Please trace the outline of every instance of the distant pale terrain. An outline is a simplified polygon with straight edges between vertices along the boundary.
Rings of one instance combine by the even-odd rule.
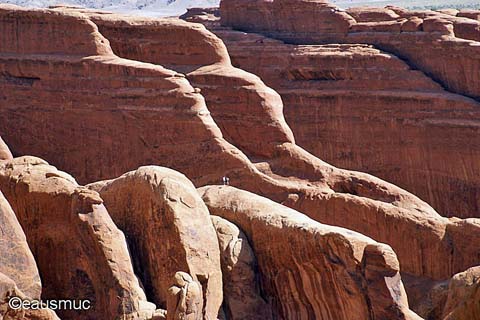
[[[213,7],[218,6],[220,0],[97,0],[0,0],[0,3],[7,3],[30,7],[46,7],[54,5],[63,4],[73,5],[106,10],[117,12],[142,15],[143,16],[173,16],[183,14],[187,8],[196,7]],[[448,8],[467,9],[480,8],[480,3],[476,0],[403,0],[393,1],[371,0],[338,0],[333,2],[343,8],[358,6],[377,6],[395,5],[410,8],[435,9]]]
[[[394,5],[407,8],[414,9],[420,8],[421,9],[440,9],[444,8],[469,9],[476,9],[480,8],[480,2],[477,0],[409,0],[388,1],[376,0],[340,0],[338,1],[331,1],[338,5],[345,8],[356,6],[370,6],[383,7],[387,5]]]

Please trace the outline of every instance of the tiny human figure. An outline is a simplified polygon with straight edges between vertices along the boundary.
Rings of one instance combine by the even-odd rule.
[[[222,179],[223,183],[223,185],[229,185],[229,183],[230,179],[228,177],[224,176]]]

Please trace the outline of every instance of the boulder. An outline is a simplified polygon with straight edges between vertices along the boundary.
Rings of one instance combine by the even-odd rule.
[[[148,303],[134,273],[123,233],[114,224],[102,202],[98,193],[79,186],[71,176],[58,170],[41,159],[33,157],[22,157],[0,163],[0,188],[16,213],[25,233],[28,244],[35,257],[43,283],[42,299],[89,299],[92,308],[85,310],[58,310],[58,314],[63,318],[86,319],[141,319],[154,311],[155,306]]]
[[[168,292],[177,271],[188,273],[196,283],[201,283],[200,310],[194,312],[194,320],[204,309],[205,319],[215,319],[223,299],[222,290],[222,274],[220,264],[220,255],[217,237],[207,208],[198,195],[192,183],[183,175],[170,169],[153,166],[147,166],[125,174],[115,179],[88,185],[92,189],[98,191],[115,224],[126,234],[136,272],[139,276],[148,297],[160,307],[167,308],[168,300]]]
[[[224,219],[217,216],[212,216],[211,219],[216,230],[220,248],[223,279],[224,309],[226,315],[226,319],[238,320],[242,319],[261,320],[273,319],[270,305],[266,303],[260,292],[260,284],[258,283],[257,266],[257,260],[245,234],[234,224]]]

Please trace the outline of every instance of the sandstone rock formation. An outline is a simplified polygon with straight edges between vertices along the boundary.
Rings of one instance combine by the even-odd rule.
[[[16,154],[28,154],[48,159],[55,165],[71,173],[81,182],[88,182],[115,177],[146,164],[160,164],[181,170],[194,179],[217,181],[228,171],[243,167],[243,158],[240,152],[226,142],[210,116],[203,99],[182,75],[159,66],[119,58],[113,54],[107,40],[98,31],[97,27],[83,15],[71,11],[31,10],[2,5],[0,9],[0,23],[5,26],[0,39],[3,44],[1,48],[0,70],[2,87],[0,109],[0,120],[3,134],[7,137],[11,150]],[[62,128],[53,126],[54,123],[62,123]],[[64,25],[72,26],[65,31]],[[15,29],[19,24],[24,29]],[[217,163],[214,168],[209,163]],[[10,36],[17,33],[18,37]]]
[[[0,160],[9,160],[13,158],[13,157],[8,147],[2,139],[0,136]]]
[[[174,277],[174,281],[172,287],[169,288],[168,293],[168,299],[167,320],[199,320],[203,319],[202,304],[202,290],[200,285],[188,274],[184,272],[177,272]]]
[[[419,319],[416,315],[408,309],[408,304],[399,273],[398,263],[392,250],[388,246],[380,244],[360,234],[340,228],[320,224],[293,210],[251,193],[226,186],[207,186],[198,190],[211,212],[232,222],[244,231],[251,242],[253,250],[258,258],[259,270],[263,290],[273,308],[274,316],[286,319],[367,319],[371,318],[388,319]],[[378,283],[374,290],[365,290],[367,283]]]
[[[116,132],[115,121],[107,126],[97,126],[95,130],[108,129],[102,141],[115,141],[123,146],[125,152],[130,138],[151,124],[160,123],[171,128],[160,135],[149,129],[142,136],[146,143],[142,152],[132,152],[138,156],[128,157],[112,150],[110,143],[101,151],[111,159],[121,159],[119,163],[109,162],[108,170],[114,173],[127,165],[122,161],[139,162],[158,159],[158,164],[171,164],[175,168],[184,171],[198,186],[210,181],[220,181],[222,174],[228,174],[233,184],[294,207],[323,222],[335,223],[364,233],[389,244],[396,250],[405,271],[417,275],[439,278],[447,278],[478,263],[474,247],[466,245],[456,245],[458,254],[452,255],[450,245],[443,235],[447,224],[429,206],[410,194],[370,176],[338,170],[313,157],[294,144],[293,138],[281,115],[282,107],[280,97],[257,78],[240,70],[236,74],[228,75],[225,70],[233,70],[227,63],[227,58],[222,58],[217,63],[194,70],[188,77],[203,80],[208,101],[212,102],[214,116],[220,127],[228,133],[229,140],[240,146],[249,156],[257,161],[256,167],[238,150],[221,139],[218,128],[209,116],[207,122],[193,122],[204,126],[204,132],[215,132],[219,134],[202,137],[216,146],[198,150],[193,129],[186,135],[181,135],[185,126],[182,122],[176,122],[175,117],[183,119],[184,114],[175,108],[167,118],[164,112],[157,115],[150,108],[147,113],[143,107],[130,109],[136,115],[128,120],[128,125],[136,129],[123,138],[126,131]],[[252,103],[242,104],[248,112],[255,111],[254,126],[249,126],[244,130],[245,121],[240,117],[232,117],[232,106],[238,105],[235,101],[222,103],[214,101],[224,98],[231,99],[231,95],[221,95],[222,91],[246,92],[241,98]],[[201,39],[206,30],[176,22],[162,23],[156,22],[148,23],[133,19],[127,23],[118,23],[122,28],[136,25],[148,30],[152,28],[158,32],[166,25],[168,30],[181,29],[185,33],[194,33]],[[422,249],[424,239],[442,248],[446,261],[452,261],[446,269],[433,264],[434,252]],[[217,38],[210,35],[206,39],[213,51],[218,50],[225,52]],[[183,153],[166,151],[179,149],[170,141],[189,141],[188,149],[182,149]],[[344,212],[362,212],[367,218],[367,224],[351,215],[344,219]],[[93,163],[88,162],[75,170],[85,172],[93,172]],[[101,19],[105,25],[115,25],[115,16],[107,15]],[[69,166],[78,166],[75,154],[67,153]],[[396,231],[414,230],[413,237],[406,239]],[[254,148],[259,133],[265,133],[265,139],[260,139],[262,148]],[[52,158],[56,158],[58,148],[54,145],[48,148]],[[154,148],[161,135],[166,149]],[[343,211],[331,210],[337,203],[343,203]],[[411,248],[422,253],[417,256],[410,256]],[[157,155],[164,154],[163,158],[152,158],[149,150]],[[386,215],[395,222],[383,224]],[[211,63],[211,57],[219,55],[207,54],[206,63]],[[71,13],[60,11],[54,14],[70,16]],[[109,119],[117,117],[118,113],[109,114]],[[195,160],[201,154],[201,166]],[[176,64],[177,68],[193,67]],[[153,32],[146,32],[147,41]],[[420,220],[424,228],[417,227]],[[117,49],[122,48],[116,39]],[[68,119],[72,113],[63,114]],[[106,167],[103,161],[99,168]],[[164,48],[169,48],[167,40]],[[130,49],[133,53],[139,50]]]
[[[229,56],[225,46],[221,40],[201,26],[169,19],[150,20],[112,15],[97,15],[90,13],[90,17],[98,26],[101,33],[108,38],[115,53],[125,58],[162,65],[180,72],[187,72],[186,77],[196,88],[200,88],[209,108],[226,139],[249,155],[253,153],[271,154],[273,145],[279,141],[293,142],[294,138],[283,117],[281,98],[257,77],[231,65]],[[178,45],[179,34],[182,38],[182,45]],[[245,136],[245,132],[251,132],[250,136]],[[255,136],[263,136],[260,141]],[[242,139],[237,138],[242,134]],[[239,111],[242,117],[238,117]]]
[[[204,24],[221,37],[227,46],[234,65],[258,75],[270,86],[279,92],[285,104],[285,116],[295,135],[297,143],[319,157],[337,166],[355,170],[366,171],[396,184],[416,194],[446,216],[475,217],[480,211],[479,195],[480,185],[478,168],[479,154],[478,138],[479,103],[468,98],[445,91],[427,69],[413,70],[410,61],[405,62],[390,53],[359,44],[338,44],[342,39],[332,40],[332,45],[311,45],[314,41],[299,39],[294,41],[310,45],[290,45],[257,34],[232,31],[210,21]],[[243,19],[250,30],[272,36],[271,31],[262,31],[264,27],[262,23],[250,24],[250,18],[235,14],[235,21]],[[420,19],[420,26],[427,14],[415,13],[423,19],[409,13],[394,9],[408,21],[401,28]],[[417,29],[401,33],[402,37],[428,37],[427,33]],[[354,9],[357,14],[370,16],[384,11],[391,13],[393,9],[377,10]],[[352,37],[372,34],[383,40],[384,33],[372,33],[358,30],[350,33]],[[447,46],[448,41],[439,39],[434,42],[451,51],[458,47],[454,42]],[[394,39],[392,34],[390,40],[398,45],[412,43],[409,39]],[[448,64],[448,53],[438,55],[438,60]],[[292,33],[288,35],[300,37],[306,33]],[[228,14],[221,17],[229,24]],[[449,18],[457,24],[462,20]],[[465,72],[469,73],[472,67],[465,67]],[[419,45],[418,50],[430,51]],[[360,39],[357,43],[371,43]],[[223,12],[230,7],[226,3]],[[467,55],[471,59],[477,54]],[[432,11],[430,15],[440,15]]]
[[[4,274],[0,272],[0,318],[3,320],[60,320],[53,311],[45,308],[38,310],[33,310],[13,309],[8,303],[11,298],[32,299],[32,296],[29,297],[22,292],[16,285],[14,281]]]
[[[234,185],[266,196],[279,202],[283,202],[323,222],[337,224],[359,231],[391,245],[397,252],[406,271],[415,275],[436,278],[446,278],[473,265],[477,262],[474,246],[458,246],[463,253],[452,255],[450,245],[443,236],[446,224],[429,206],[399,189],[367,176],[338,170],[313,157],[294,144],[294,139],[282,116],[281,98],[256,77],[241,70],[232,68],[227,57],[218,60],[212,65],[212,56],[220,56],[226,52],[221,42],[203,29],[171,20],[166,22],[132,18],[124,18],[113,15],[90,15],[102,31],[111,37],[114,51],[121,56],[166,65],[179,70],[194,70],[187,74],[187,78],[201,88],[214,118],[227,138],[253,159],[258,159],[256,166],[264,175],[255,172],[248,160],[243,164],[253,171],[253,175],[237,171],[231,180]],[[174,51],[185,56],[189,55],[188,45],[179,49],[171,36],[180,30],[190,38],[205,39],[202,45],[209,44],[210,49],[202,56],[195,56],[192,63],[185,65],[185,59],[175,63],[174,55],[157,53]],[[410,256],[411,247],[405,246],[405,240],[388,223],[379,229],[376,221],[386,214],[395,221],[392,225],[402,225],[405,230],[414,230],[416,242],[410,244],[423,254],[415,257]],[[370,220],[367,225],[350,216],[346,219],[327,214],[327,207],[332,208],[339,198],[351,210],[378,217]],[[452,261],[451,268],[441,268],[433,263],[433,252],[422,249],[421,241],[427,241],[440,248],[448,261]],[[423,86],[429,88],[439,88],[436,84],[420,73],[411,72]],[[398,68],[408,74],[408,69],[397,60]],[[246,120],[238,114],[240,109],[242,114],[255,116]],[[162,52],[159,48],[159,39],[164,39]],[[141,26],[142,33],[134,32],[137,26]],[[422,223],[425,228],[418,228],[419,219]],[[307,181],[317,181],[314,186]],[[257,136],[263,136],[258,143]],[[374,200],[388,203],[379,204]],[[199,67],[202,60],[205,66]]]
[[[438,282],[429,282],[428,280],[418,281],[413,285],[409,295],[409,300],[414,302],[413,308],[425,319],[441,319],[445,320],[460,319],[478,319],[480,315],[479,291],[480,280],[479,267],[477,266],[455,275],[450,279]],[[407,283],[413,279],[406,279]]]
[[[11,207],[0,191],[0,253],[0,273],[12,280],[21,291],[30,297],[36,299],[40,299],[41,288],[41,284],[37,266],[26,240],[25,235]]]
[[[265,320],[272,319],[272,315],[271,306],[266,303],[261,295],[259,286],[258,277],[256,273],[257,267],[257,260],[245,234],[234,224],[217,216],[212,216],[212,221],[217,233],[221,254],[221,259],[223,279],[224,297],[224,310],[226,315],[226,319],[238,319]]]
[[[477,249],[473,246],[456,244],[455,248],[461,250],[462,254],[452,254],[450,242],[443,238],[448,223],[446,219],[442,219],[427,205],[397,188],[367,176],[338,170],[311,156],[294,144],[294,139],[281,114],[282,108],[280,97],[254,76],[230,67],[227,56],[211,65],[210,52],[216,50],[225,51],[217,39],[209,35],[207,39],[212,48],[203,56],[206,66],[195,69],[202,60],[197,55],[192,65],[175,64],[172,55],[155,54],[159,51],[158,38],[165,39],[164,47],[165,53],[174,49],[188,56],[188,45],[182,51],[173,45],[172,34],[180,28],[185,33],[196,33],[201,40],[204,30],[191,28],[184,24],[172,21],[151,23],[140,19],[121,19],[122,23],[112,23],[113,16],[93,17],[103,32],[112,34],[114,51],[129,58],[164,64],[180,70],[193,70],[186,77],[201,88],[214,118],[228,139],[253,159],[258,159],[257,167],[264,175],[256,174],[246,176],[242,173],[232,176],[232,184],[287,204],[322,222],[336,224],[359,231],[391,245],[397,252],[406,271],[419,276],[427,276],[438,279],[446,278],[477,263]],[[408,70],[400,60],[392,63],[405,73],[406,78],[410,72],[424,88],[439,89],[439,86],[422,74]],[[351,208],[346,211],[363,212],[369,217],[367,225],[356,215],[350,215],[346,218],[339,212],[338,216],[328,214],[338,201]],[[446,255],[446,260],[452,262],[451,267],[443,268],[435,265],[433,258],[439,253],[423,249],[423,241],[427,241]],[[393,225],[409,231],[410,236],[414,234],[416,240],[412,242],[397,233]],[[239,110],[243,113],[256,115],[248,124],[238,114]],[[124,35],[134,35],[134,25],[151,31],[136,34],[130,38]],[[376,221],[384,220],[386,215],[396,223],[387,223],[379,228]],[[412,246],[421,254],[413,258],[410,254]],[[138,42],[142,43],[143,56],[135,47]],[[263,138],[259,144],[256,139],[261,133]],[[472,241],[477,236],[475,232],[470,235]],[[317,181],[314,185],[304,180]],[[405,240],[412,245],[405,247]],[[473,229],[478,227],[472,223]],[[456,240],[463,243],[462,238]],[[382,204],[375,201],[387,202]]]
[[[464,10],[461,10],[455,15],[459,17],[464,17],[480,21],[480,10],[472,10],[462,9]]]
[[[257,0],[251,1],[247,4],[232,0],[222,0],[221,5],[221,21],[224,26],[232,27],[238,30],[262,33],[278,39],[298,44],[347,43],[355,43],[372,44],[383,50],[393,53],[406,60],[411,66],[419,69],[430,75],[451,91],[480,99],[479,56],[480,47],[477,42],[453,37],[454,30],[452,17],[433,12],[409,12],[403,9],[389,8],[402,18],[398,20],[377,21],[369,24],[364,22],[357,23],[353,17],[331,4],[320,1],[297,0],[291,1],[277,1]],[[401,26],[411,18],[415,16],[425,20],[425,27],[414,32],[401,32]],[[288,13],[288,19],[278,18]],[[458,66],[463,71],[458,73],[458,68],[452,66]]]
[[[193,185],[184,175],[166,168],[151,166],[127,173],[115,179],[90,185],[89,187],[98,191],[114,222],[126,235],[137,275],[139,276],[149,298],[159,306],[166,309],[168,300],[167,292],[176,276],[177,271],[182,271],[201,284],[199,300],[200,309],[194,312],[193,319],[197,319],[205,307],[205,319],[215,319],[222,302],[222,275],[220,267],[220,256],[217,238],[206,207],[198,195]],[[180,317],[169,317],[169,319],[184,319]]]
[[[86,311],[70,310],[59,310],[57,314],[66,319],[137,319],[147,313],[153,313],[155,307],[147,302],[144,294],[133,272],[123,233],[115,225],[109,216],[98,194],[78,185],[72,177],[49,165],[43,160],[32,157],[22,157],[0,163],[0,188],[12,206],[25,232],[28,244],[35,257],[43,283],[42,299],[90,299],[92,308]]]
[[[457,320],[480,319],[480,267],[475,267],[469,269],[464,272],[455,275],[449,282],[447,299],[443,310],[442,319],[448,320],[459,319]]]
[[[384,11],[400,21],[369,22],[378,13],[359,12],[357,19],[327,3],[288,0],[261,3],[222,3],[222,12],[255,30],[260,22],[264,34],[309,45],[288,45],[261,35],[241,34],[215,25],[215,13],[201,12],[203,21],[229,43],[230,39],[248,39],[236,48],[255,51],[260,59],[273,58],[278,69],[260,74],[265,65],[261,61],[256,72],[266,79],[267,86],[258,76],[233,66],[223,41],[201,26],[173,19],[146,19],[61,7],[51,10],[29,10],[0,5],[0,22],[20,35],[4,36],[5,48],[0,47],[0,111],[1,133],[15,154],[39,154],[84,182],[110,178],[147,164],[169,166],[184,173],[197,186],[220,182],[227,175],[232,185],[266,197],[278,203],[231,188],[219,188],[218,202],[209,205],[245,232],[259,263],[262,291],[254,291],[250,274],[242,284],[254,297],[263,296],[275,314],[295,318],[318,316],[335,319],[415,318],[408,308],[398,269],[415,280],[443,281],[479,263],[480,222],[476,219],[445,219],[422,200],[396,186],[366,174],[339,169],[320,160],[297,145],[294,135],[284,118],[282,98],[270,85],[292,101],[299,100],[302,107],[344,98],[343,104],[325,104],[327,115],[320,124],[331,122],[348,140],[355,134],[365,141],[362,130],[381,135],[386,127],[403,134],[408,123],[415,123],[404,139],[422,136],[411,143],[421,145],[417,162],[433,163],[432,142],[444,143],[438,153],[449,160],[425,175],[439,190],[426,183],[420,189],[457,215],[476,216],[478,155],[474,131],[478,129],[477,102],[458,94],[475,90],[475,83],[461,83],[460,78],[475,81],[475,74],[454,75],[451,85],[422,67],[413,71],[411,63],[387,51],[358,43],[361,37],[398,45],[418,35],[420,45],[436,43],[431,64],[443,54],[450,67],[453,51],[473,53],[476,43],[454,38],[456,21],[435,14],[411,15],[394,7]],[[85,191],[86,213],[101,211],[103,220],[109,211],[117,225],[127,233],[135,268],[125,261],[126,281],[118,285],[136,313],[146,298],[132,279],[134,269],[145,286],[147,294],[161,306],[198,316],[198,299],[178,304],[184,283],[176,282],[169,308],[168,292],[177,271],[189,273],[193,282],[202,286],[205,315],[213,319],[221,304],[222,290],[217,238],[204,205],[192,194],[193,184],[173,172],[175,182],[159,179],[164,173],[146,167],[118,178],[89,185],[106,199],[106,210],[97,194],[86,191],[67,176],[66,203]],[[374,113],[384,109],[386,114],[371,116],[369,121],[384,120],[378,127],[365,125],[365,109],[353,112],[348,104],[364,99]],[[23,191],[11,205],[20,208],[23,221],[27,207],[33,203],[31,192]],[[440,169],[447,171],[444,185],[456,187],[447,193],[429,179]],[[277,11],[282,21],[273,18],[258,22],[259,8],[268,16]],[[26,225],[27,239],[36,257],[39,245],[30,239],[32,226]],[[155,236],[156,229],[172,245],[168,253]],[[457,204],[447,199],[464,187],[465,198]],[[315,113],[306,113],[311,129],[320,130]],[[310,9],[311,17],[297,24],[303,9]],[[459,61],[459,65],[475,64],[475,54]],[[319,224],[334,224],[365,234],[368,238],[355,232]],[[356,124],[354,132],[341,132],[339,126],[352,126]],[[27,171],[15,175],[21,182],[32,174]],[[336,41],[336,45],[310,45],[318,41]],[[441,136],[438,140],[425,138],[430,131]],[[310,219],[277,203],[286,205],[308,215]],[[327,38],[318,39],[317,24]],[[227,11],[238,7],[238,18]],[[407,181],[414,181],[415,170],[411,170]],[[157,221],[159,210],[168,221]],[[93,240],[102,257],[107,253]],[[43,277],[46,261],[38,264]],[[460,154],[462,166],[452,165]],[[276,274],[272,265],[281,268],[284,273]],[[295,280],[306,288],[305,292],[297,288]],[[368,80],[376,90],[367,91]],[[256,218],[242,218],[238,211]],[[256,208],[261,208],[270,213],[262,215]],[[106,269],[107,279],[116,278]],[[226,288],[225,301],[232,297]],[[410,149],[405,148],[404,164]],[[242,198],[241,204],[230,199]]]

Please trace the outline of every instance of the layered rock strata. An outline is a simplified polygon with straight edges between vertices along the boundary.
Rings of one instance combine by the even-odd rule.
[[[479,194],[480,187],[478,162],[480,157],[477,135],[479,126],[480,104],[472,99],[445,91],[440,85],[420,70],[412,70],[411,66],[392,54],[362,44],[292,45],[257,34],[240,32],[219,27],[217,20],[201,21],[220,37],[227,46],[234,65],[258,75],[270,86],[279,92],[285,105],[284,110],[285,116],[293,131],[297,142],[315,155],[339,167],[368,172],[392,182],[412,192],[430,204],[444,216],[476,217],[480,211]],[[391,9],[365,10],[353,10],[365,20],[376,18],[381,13],[386,16],[393,14]],[[261,33],[261,26],[251,25],[251,29]],[[192,15],[185,18],[192,20]]]
[[[374,22],[357,22],[351,15],[332,4],[321,1],[296,0],[292,1],[275,1],[257,0],[246,3],[229,0],[223,0],[220,7],[222,24],[238,30],[261,33],[296,44],[355,43],[372,44],[383,50],[393,53],[409,62],[411,66],[419,69],[430,75],[451,91],[480,99],[479,58],[480,46],[477,42],[454,37],[454,23],[446,18],[451,16],[432,12],[413,12],[391,9],[401,18],[397,20],[378,20]],[[413,19],[419,23],[411,22]]]
[[[1,85],[0,120],[3,124],[1,133],[6,136],[12,151],[16,154],[29,154],[48,159],[55,165],[71,173],[81,182],[88,182],[115,177],[146,164],[160,164],[181,170],[196,180],[216,181],[229,171],[244,167],[244,158],[239,151],[225,141],[209,114],[202,97],[188,82],[184,76],[160,66],[118,58],[112,52],[107,40],[98,32],[98,28],[83,15],[73,12],[61,12],[50,10],[29,10],[2,5],[0,9],[0,23],[6,27],[1,35],[0,62]],[[72,28],[63,29],[66,24]],[[209,165],[216,162],[215,168]],[[55,127],[54,123],[63,123]]]
[[[255,76],[231,66],[226,56],[212,64],[212,51],[226,52],[221,42],[210,34],[206,38],[204,29],[172,20],[151,22],[144,19],[119,17],[115,15],[92,15],[101,30],[112,38],[112,46],[119,55],[170,66],[179,70],[192,70],[186,76],[191,82],[200,87],[215,120],[230,142],[241,148],[250,159],[255,159],[257,169],[263,174],[246,175],[240,174],[230,176],[233,185],[258,193],[306,213],[318,221],[339,225],[367,234],[377,240],[388,243],[397,251],[405,271],[420,276],[428,276],[436,279],[449,278],[456,272],[463,271],[477,262],[475,246],[464,245],[462,239],[457,238],[454,247],[463,253],[452,254],[450,240],[444,239],[445,231],[449,222],[436,214],[427,204],[399,189],[367,175],[339,170],[312,156],[297,146],[289,128],[284,121],[282,114],[283,105],[280,97]],[[187,38],[205,39],[211,45],[203,57],[196,55],[193,64],[184,65],[185,60],[176,64],[172,54],[160,54],[160,39],[165,39],[163,48],[166,53],[174,51],[179,55],[189,55],[188,43],[178,48],[171,36],[181,29],[183,34],[196,33]],[[366,57],[369,52],[375,52],[377,58],[385,60],[408,77],[415,79],[420,87],[432,90],[441,90],[438,85],[420,72],[410,71],[402,61],[369,48],[364,48]],[[451,261],[450,267],[444,268],[435,264],[433,251],[424,248],[424,241],[429,243],[428,248],[437,247],[441,255],[445,255],[446,261]],[[393,225],[414,235],[415,241],[398,234]],[[364,212],[366,219],[360,219],[357,214],[342,218],[345,210],[349,212]],[[342,203],[349,209],[337,210],[334,203]],[[477,223],[471,222],[460,228],[477,228]],[[412,245],[419,254],[415,257],[410,254]],[[380,222],[390,219],[395,222],[384,224]],[[365,57],[365,65],[372,63]],[[469,242],[477,236],[473,233]],[[140,31],[134,31],[141,24]],[[259,135],[263,138],[257,144]],[[392,87],[396,83],[390,79]]]

